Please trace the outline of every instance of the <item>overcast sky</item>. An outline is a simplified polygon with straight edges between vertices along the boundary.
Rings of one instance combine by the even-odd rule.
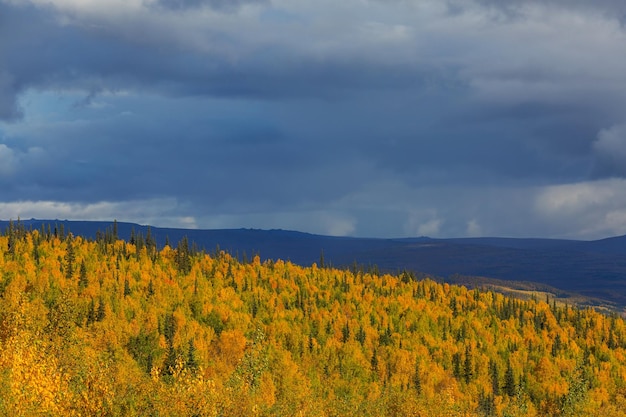
[[[620,0],[493,1],[489,0],[0,0],[0,218],[45,218],[131,221],[158,226],[206,228],[279,228],[334,235],[393,237],[529,236],[590,239],[626,234],[626,3]]]

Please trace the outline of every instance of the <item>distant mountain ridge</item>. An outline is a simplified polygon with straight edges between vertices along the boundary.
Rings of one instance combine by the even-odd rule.
[[[626,306],[626,235],[591,241],[553,239],[499,238],[467,238],[435,239],[426,237],[389,239],[369,238],[333,237],[286,230],[232,229],[202,230],[152,227],[117,221],[118,236],[128,241],[132,232],[146,236],[148,229],[161,248],[168,238],[173,246],[185,236],[200,248],[212,252],[218,247],[240,257],[258,254],[264,259],[285,259],[304,266],[320,261],[322,254],[326,263],[340,268],[355,265],[376,265],[381,271],[396,272],[407,270],[445,277],[457,274],[509,280],[538,282],[557,288],[607,300],[622,308]],[[40,229],[43,225],[60,226],[76,235],[95,239],[97,233],[112,227],[113,222],[88,221],[46,220],[20,220],[27,228]],[[8,227],[9,221],[0,221],[0,229]]]

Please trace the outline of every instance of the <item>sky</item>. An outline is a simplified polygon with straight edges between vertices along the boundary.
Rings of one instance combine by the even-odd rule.
[[[420,236],[441,237],[491,236],[593,239],[626,234],[626,3],[620,0],[119,0],[0,0],[0,219],[119,220],[166,227],[287,229],[339,236],[396,237]]]

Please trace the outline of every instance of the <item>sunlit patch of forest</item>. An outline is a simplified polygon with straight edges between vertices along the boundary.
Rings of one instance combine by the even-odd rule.
[[[489,291],[418,280],[410,272],[394,276],[359,270],[341,270],[314,265],[306,268],[283,261],[240,260],[220,250],[211,255],[192,248],[187,240],[159,249],[151,236],[134,235],[129,242],[118,239],[113,228],[90,241],[50,227],[29,231],[15,223],[0,238],[0,415],[131,416],[626,416],[626,327],[623,319],[544,300],[520,300]]]

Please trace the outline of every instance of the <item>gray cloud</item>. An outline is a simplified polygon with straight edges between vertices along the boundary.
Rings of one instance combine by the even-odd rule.
[[[161,7],[172,10],[181,10],[196,9],[204,7],[209,7],[214,9],[232,11],[244,4],[253,3],[264,3],[268,0],[159,0],[155,3],[157,7]]]
[[[160,1],[95,2],[34,0],[20,3],[0,1],[0,121],[0,180],[3,203],[12,210],[73,212],[100,218],[126,210],[135,221],[144,210],[151,222],[160,223],[154,201],[163,202],[162,221],[206,227],[285,227],[338,234],[393,236],[429,233],[442,236],[483,234],[512,235],[592,236],[621,231],[620,199],[607,199],[604,204],[585,205],[556,220],[549,195],[561,195],[560,204],[572,205],[579,190],[619,190],[625,167],[624,117],[626,60],[621,53],[626,36],[618,21],[622,3],[612,2],[487,2],[373,2],[365,9],[357,2],[284,2]],[[596,229],[584,225],[577,218],[598,223]],[[603,212],[614,220],[600,221]],[[518,15],[499,15],[513,9]]]
[[[539,5],[545,7],[547,6],[558,7],[566,9],[578,8],[586,10],[592,9],[599,10],[609,11],[619,16],[623,16],[626,12],[626,5],[622,2],[618,0],[533,0],[478,0],[478,3],[488,5],[494,7],[504,7],[508,8],[523,7],[532,4]]]

